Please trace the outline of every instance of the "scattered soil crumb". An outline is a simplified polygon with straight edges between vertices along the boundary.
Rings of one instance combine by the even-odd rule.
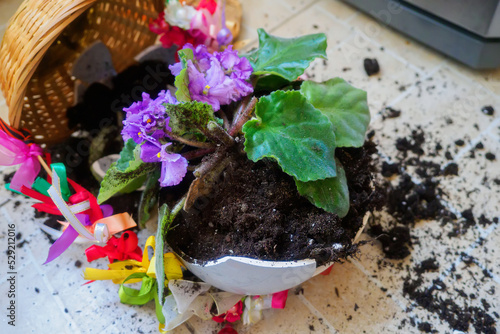
[[[379,73],[380,69],[379,63],[378,63],[377,59],[373,58],[374,59],[366,58],[364,60],[364,68],[367,75],[370,76]]]
[[[481,110],[483,113],[489,116],[495,115],[494,114],[495,110],[494,109],[492,106],[484,106]]]

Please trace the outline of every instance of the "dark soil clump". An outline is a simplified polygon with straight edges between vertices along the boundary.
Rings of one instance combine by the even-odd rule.
[[[368,231],[369,235],[376,237],[378,241],[380,241],[382,245],[382,249],[386,257],[390,259],[403,259],[410,255],[410,250],[408,245],[411,245],[410,231],[407,226],[395,226],[390,229],[385,231],[380,225],[372,225]]]
[[[308,258],[314,258],[321,264],[332,261],[338,261],[357,252],[357,246],[352,244],[352,240],[361,226],[366,212],[381,207],[384,202],[378,191],[372,189],[373,171],[371,155],[376,152],[374,144],[368,141],[362,149],[337,149],[337,156],[345,168],[348,181],[351,205],[348,215],[342,219],[313,206],[307,199],[298,194],[293,178],[284,173],[277,164],[269,160],[265,160],[254,163],[248,160],[245,154],[238,153],[238,159],[226,170],[221,186],[214,190],[214,196],[208,202],[201,213],[192,212],[179,217],[177,224],[168,234],[169,244],[176,249],[181,249],[190,256],[199,260],[211,260],[226,255],[237,255],[268,260],[296,260]]]
[[[454,176],[458,175],[458,165],[455,163],[449,163],[443,170],[443,175],[445,176],[456,175]]]
[[[374,59],[366,58],[365,58],[363,63],[366,74],[369,76],[379,73],[380,69],[379,63],[378,63],[377,59],[373,58]]]
[[[495,110],[494,109],[492,106],[484,106],[481,110],[483,113],[489,116],[495,115],[494,114]]]

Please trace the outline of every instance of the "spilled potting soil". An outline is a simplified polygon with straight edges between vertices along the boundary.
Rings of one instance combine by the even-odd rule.
[[[424,238],[435,238],[435,245],[447,237],[451,242],[465,234],[478,224],[484,227],[498,223],[498,218],[489,218],[484,215],[475,218],[472,208],[457,212],[445,205],[448,195],[439,182],[446,178],[454,177],[460,174],[460,166],[451,160],[450,148],[443,149],[440,143],[436,143],[434,151],[429,152],[430,135],[417,126],[408,126],[413,128],[410,135],[397,138],[394,143],[397,153],[393,160],[380,162],[381,174],[386,180],[384,186],[387,198],[386,215],[383,219],[376,215],[369,222],[368,233],[377,240],[387,260],[378,260],[379,269],[384,266],[391,266],[403,278],[402,294],[410,299],[412,303],[407,311],[411,313],[421,308],[429,312],[448,324],[452,329],[466,333],[473,328],[476,333],[496,333],[496,323],[500,316],[485,299],[477,300],[476,294],[468,293],[461,287],[469,282],[462,277],[462,272],[469,272],[475,286],[481,286],[485,279],[490,279],[492,274],[486,269],[480,267],[480,263],[472,256],[464,252],[453,252],[466,266],[459,271],[455,263],[449,263],[450,268],[444,268],[440,265],[439,256],[434,251],[430,252],[432,256],[418,263],[414,263],[411,255],[414,245],[432,243],[411,231],[419,224],[438,224],[450,232],[437,235],[426,233]],[[412,314],[408,322],[421,331],[429,333],[438,333],[437,324],[431,319],[416,319]],[[431,158],[443,154],[449,162],[440,165]],[[484,149],[479,142],[469,155],[468,159],[476,159],[474,151]],[[464,140],[458,140],[454,143],[458,148],[465,145]],[[495,294],[496,290],[492,286],[487,294]],[[458,293],[461,298],[452,297]],[[483,158],[490,160],[486,153]],[[410,175],[410,169],[415,176]]]

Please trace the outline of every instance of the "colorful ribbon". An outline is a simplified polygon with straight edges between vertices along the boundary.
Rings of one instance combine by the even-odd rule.
[[[134,260],[126,260],[108,264],[109,270],[104,270],[92,268],[86,268],[84,272],[84,278],[90,280],[104,280],[111,279],[115,283],[120,284],[119,296],[122,303],[137,305],[142,305],[154,299],[156,307],[156,315],[161,324],[165,323],[165,319],[162,311],[162,307],[159,300],[155,266],[155,236],[150,236],[147,240],[144,250],[141,262]],[[164,255],[165,274],[168,281],[182,278],[182,264],[171,252]],[[124,286],[128,283],[142,282],[141,287],[139,290]],[[148,256],[148,247],[152,247],[153,255],[150,260]]]
[[[134,305],[143,305],[154,299],[155,301],[156,316],[161,324],[165,323],[165,319],[162,313],[162,310],[158,295],[157,283],[156,279],[144,273],[135,273],[126,278],[122,284],[120,285],[119,294],[120,301],[125,304]],[[132,280],[136,280],[141,278],[142,282],[141,287],[139,290],[127,287],[124,285],[127,281]]]
[[[142,258],[142,251],[138,244],[138,236],[132,231],[127,231],[122,234],[120,238],[113,236],[109,239],[108,243],[103,247],[97,245],[93,245],[85,250],[88,262],[91,262],[99,258],[108,257],[110,263],[132,259],[140,262]]]
[[[281,309],[285,308],[288,295],[288,290],[283,291],[275,293],[271,295],[257,296],[245,298],[245,306],[242,317],[244,325],[252,324],[256,323],[262,319],[262,311],[269,308]]]
[[[223,314],[237,303],[244,296],[228,292],[224,292],[212,291],[209,284],[202,282],[193,282],[185,280],[169,280],[168,287],[171,293],[166,298],[162,308],[165,319],[165,326],[160,326],[160,331],[163,333],[171,330],[177,327],[195,315],[202,319],[206,320],[211,319],[213,315],[211,312],[215,307],[217,314]]]
[[[151,277],[156,278],[154,254],[155,250],[155,236],[150,236],[147,240],[144,250],[141,262],[134,260],[128,260],[111,263],[108,266],[110,270],[106,270],[91,268],[85,268],[84,277],[87,280],[111,280],[116,284],[121,284],[133,274],[140,273],[144,273]],[[176,257],[172,253],[164,254],[164,263],[167,280],[182,278],[182,265]],[[153,251],[153,255],[150,261],[148,256],[148,247],[151,247]],[[130,279],[127,283],[135,283],[140,281],[140,279]]]
[[[271,307],[275,309],[283,309],[285,308],[288,295],[288,290],[286,290],[272,294]]]
[[[37,157],[43,155],[43,150],[37,145],[32,142],[31,137],[25,130],[17,130],[7,125],[4,121],[0,119],[0,165],[4,166],[21,165],[19,169],[16,172],[10,184],[10,188],[15,191],[20,192],[23,185],[29,189],[40,171],[41,167]]]
[[[87,190],[66,177],[66,170],[63,164],[57,163],[51,165],[52,171],[52,185],[39,177],[33,184],[33,190],[23,185],[21,189],[22,193],[41,202],[33,205],[36,210],[56,215],[63,215],[68,222],[59,222],[65,226],[65,230],[51,247],[45,264],[51,262],[65,251],[79,236],[98,244],[106,244],[111,235],[137,225],[128,213],[124,213],[111,216],[113,212],[112,207],[108,205],[99,206],[96,198]],[[52,235],[60,232],[44,226],[44,230],[49,230]],[[73,187],[76,193],[72,195],[69,185]]]

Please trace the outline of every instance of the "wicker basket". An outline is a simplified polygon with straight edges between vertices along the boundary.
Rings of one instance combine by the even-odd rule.
[[[86,48],[97,40],[101,40],[110,50],[116,70],[122,71],[134,62],[134,57],[147,46],[154,44],[157,36],[149,31],[150,20],[156,18],[163,5],[163,0],[25,0],[11,20],[0,49],[0,70],[1,87],[9,108],[9,121],[13,127],[29,129],[37,142],[48,145],[62,141],[72,133],[67,125],[66,109],[74,104],[74,79],[70,74],[73,63]]]

